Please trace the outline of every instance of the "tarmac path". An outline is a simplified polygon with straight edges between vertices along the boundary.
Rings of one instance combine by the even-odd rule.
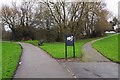
[[[81,78],[81,79],[85,78],[89,78],[90,79],[91,77],[94,80],[98,80],[98,79],[98,78],[102,78],[103,79],[99,79],[100,80],[104,79],[103,78],[108,78],[105,80],[109,79],[107,80],[117,80],[119,74],[118,73],[119,64],[111,62],[110,60],[106,58],[102,55],[95,49],[92,47],[92,43],[96,42],[97,41],[108,37],[104,37],[105,38],[99,38],[101,39],[94,40],[85,44],[82,48],[83,55],[82,60],[83,61],[77,62],[70,62],[68,61],[64,62],[60,62],[63,66],[67,68],[73,75],[75,75],[76,78]],[[88,79],[84,79],[84,80],[88,80]],[[107,36],[109,37],[111,36]]]
[[[31,44],[19,42],[19,45],[20,43],[23,49],[23,52],[21,57],[21,61],[19,67],[18,67],[14,76],[14,78],[73,78],[72,74],[71,74],[61,65],[54,59],[52,58],[45,52],[36,46],[34,46]]]
[[[105,38],[102,38],[100,39],[94,40],[85,44],[82,48],[83,54],[82,61],[78,62],[68,62],[70,61],[60,62],[58,63],[55,59],[51,58],[48,54],[39,48],[30,44],[26,43],[19,43],[22,45],[23,49],[23,53],[21,58],[21,62],[22,62],[18,68],[14,77],[15,78],[74,78],[82,78],[79,80],[103,80],[103,77],[106,80],[117,80],[118,76],[118,70],[119,64],[111,62],[111,61],[106,58],[102,55],[90,45],[93,45],[91,44],[99,40],[103,39]],[[104,37],[106,38],[108,37]],[[101,79],[98,79],[99,78]]]

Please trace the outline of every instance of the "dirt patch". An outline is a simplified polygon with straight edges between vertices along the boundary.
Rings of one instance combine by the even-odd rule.
[[[69,58],[67,59],[55,59],[59,62],[81,62],[81,58]]]

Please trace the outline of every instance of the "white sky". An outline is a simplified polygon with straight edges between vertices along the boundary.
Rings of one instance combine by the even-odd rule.
[[[107,9],[110,11],[116,16],[118,15],[118,3],[120,0],[104,0],[102,1],[106,1],[107,5]],[[22,1],[20,0],[0,0],[0,8],[3,4],[7,4],[10,5],[12,1],[17,1],[15,2],[20,3]]]
[[[120,0],[106,0],[108,10],[112,12],[112,14],[113,12],[116,17],[118,14],[118,3]]]

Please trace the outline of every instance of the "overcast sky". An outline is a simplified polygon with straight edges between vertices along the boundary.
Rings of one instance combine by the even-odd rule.
[[[104,0],[102,1],[106,1],[107,5],[107,9],[110,11],[116,16],[118,15],[118,3],[120,0]],[[7,5],[11,4],[12,1],[17,1],[15,2],[20,3],[22,1],[20,0],[0,0],[0,6],[1,8],[2,4],[9,4]]]
[[[118,15],[118,3],[120,0],[106,0],[107,6],[108,9],[114,13],[114,15]]]

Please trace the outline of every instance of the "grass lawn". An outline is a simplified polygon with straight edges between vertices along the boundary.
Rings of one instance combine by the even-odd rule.
[[[118,35],[115,35],[111,37],[98,41],[94,43],[93,42],[93,47],[97,49],[101,54],[110,59],[113,61],[118,62],[120,62],[120,58],[119,60],[118,55],[119,57],[118,52],[118,46],[119,42],[118,44],[118,38],[120,39],[120,34],[119,34],[119,38],[118,36]]]
[[[1,80],[2,76],[2,43],[0,41],[0,80]]]
[[[15,70],[16,70],[16,67],[18,63],[21,53],[21,49],[20,45],[17,44],[12,42],[2,42],[2,78],[12,78],[13,75]]]
[[[55,43],[44,43],[44,45],[39,47],[41,48],[45,51],[49,53],[48,54],[55,58],[65,58],[65,44],[61,42],[62,43],[58,42],[53,42]],[[96,39],[94,38],[92,39],[88,39],[82,40],[75,42],[76,58],[77,56],[78,58],[81,57],[82,51],[81,52],[81,47],[87,42],[92,41],[90,40]],[[72,48],[70,45],[68,48],[68,58],[72,58],[73,57],[73,53]],[[36,40],[34,41],[26,41],[24,42],[30,43],[34,45],[37,45],[38,43],[38,41]]]

